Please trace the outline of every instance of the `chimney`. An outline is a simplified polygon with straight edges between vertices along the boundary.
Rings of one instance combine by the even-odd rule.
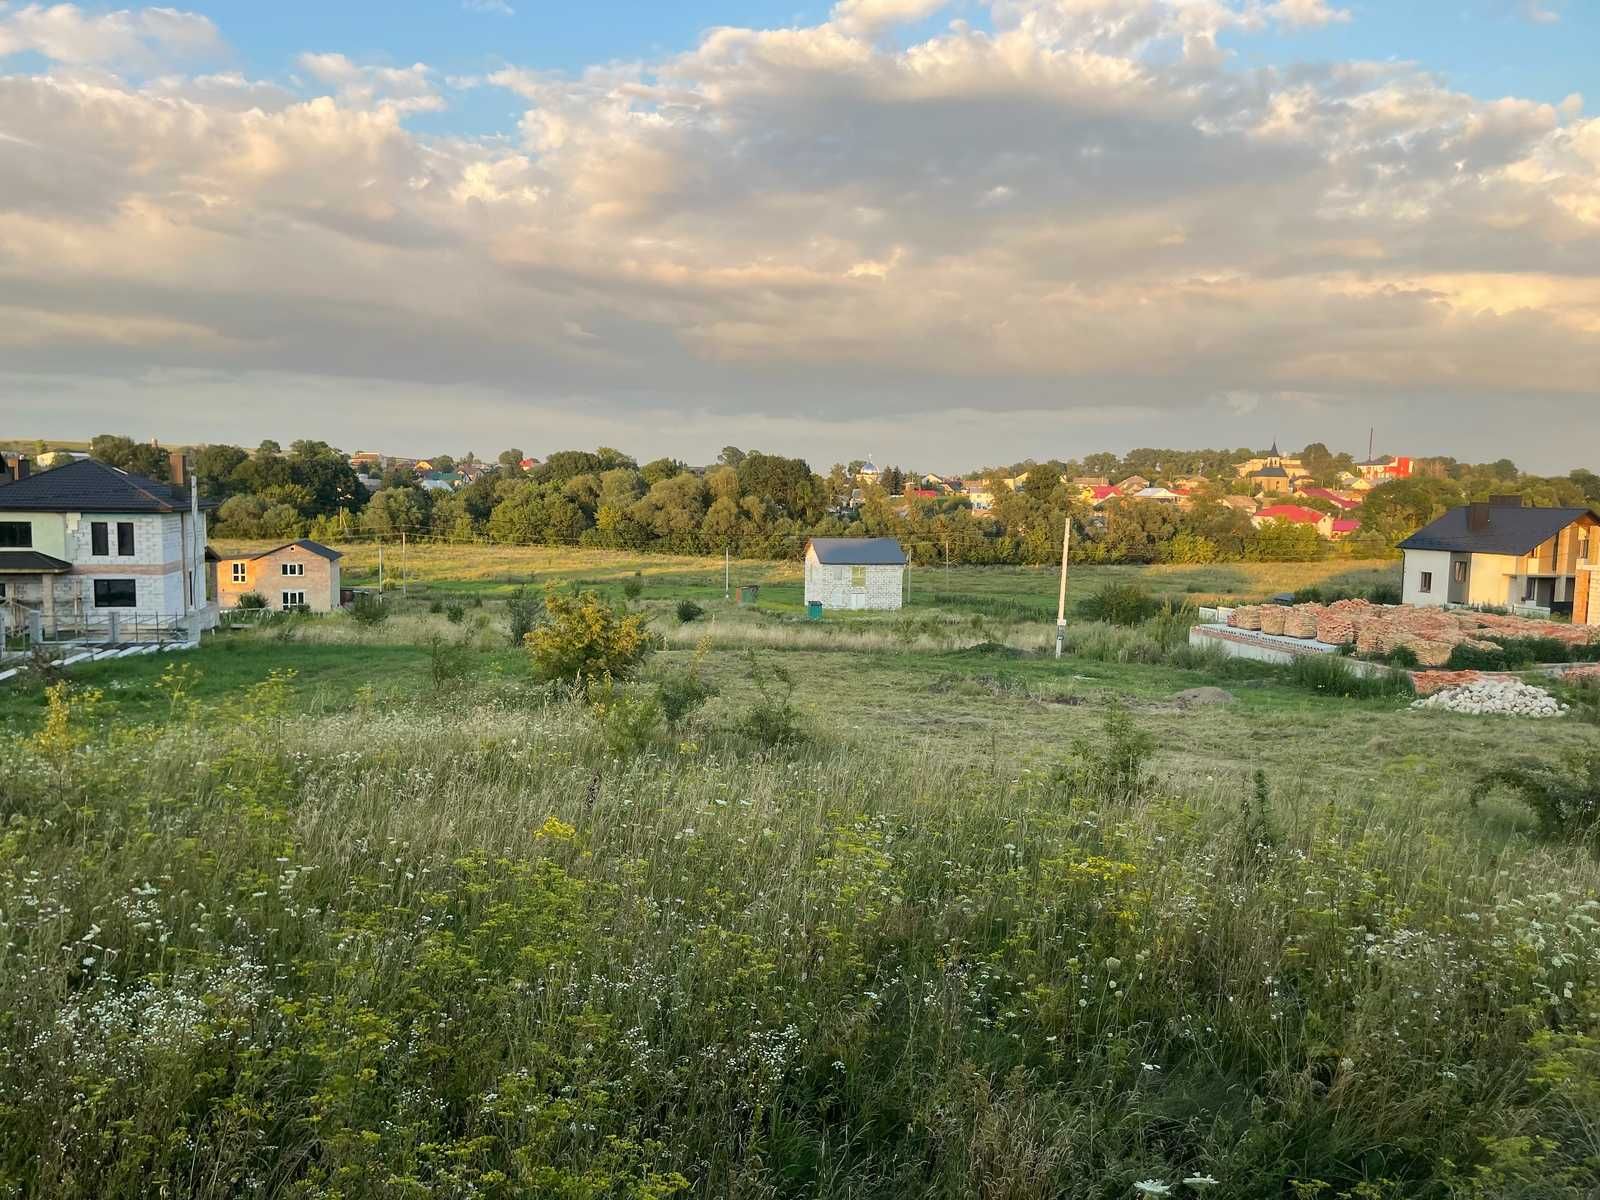
[[[174,487],[185,490],[188,486],[188,478],[186,458],[185,453],[174,451],[168,454],[170,468],[171,482]]]
[[[1497,508],[1523,508],[1523,498],[1519,495],[1492,495],[1488,501],[1491,506]]]
[[[30,474],[30,461],[26,455],[18,454],[14,461],[14,471],[15,479],[19,482],[28,478]]]
[[[1469,531],[1474,532],[1484,532],[1489,528],[1491,507],[1490,503],[1480,502],[1474,502],[1468,506],[1467,522]]]

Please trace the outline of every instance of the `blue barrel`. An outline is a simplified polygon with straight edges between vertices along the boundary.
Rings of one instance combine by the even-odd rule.
[[[807,602],[806,606],[808,619],[814,621],[820,621],[823,617],[823,605],[821,601],[812,600]]]

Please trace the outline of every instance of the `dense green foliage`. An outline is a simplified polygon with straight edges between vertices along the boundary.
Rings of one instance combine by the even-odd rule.
[[[1600,477],[1580,469],[1563,478],[1528,477],[1506,462],[1472,466],[1441,458],[1420,464],[1427,474],[1378,486],[1365,501],[1360,535],[1331,547],[1308,525],[1269,520],[1258,530],[1247,515],[1223,503],[1224,496],[1251,489],[1232,469],[1257,451],[1137,449],[1124,456],[1093,454],[1080,461],[1025,462],[978,471],[968,478],[993,481],[994,503],[987,512],[974,512],[969,496],[919,492],[918,478],[894,466],[864,484],[842,463],[820,475],[801,459],[730,447],[703,473],[666,457],[642,464],[615,448],[557,451],[526,471],[521,450],[506,450],[492,463],[438,454],[428,464],[454,481],[428,486],[412,471],[395,468],[384,473],[370,497],[340,453],[320,442],[299,441],[285,453],[271,441],[252,451],[229,445],[202,446],[196,453],[196,472],[206,495],[221,501],[216,531],[228,537],[418,537],[700,554],[729,552],[747,558],[794,559],[810,536],[898,536],[916,563],[1044,564],[1059,561],[1063,522],[1072,520],[1075,560],[1086,563],[1310,562],[1331,553],[1383,555],[1417,527],[1458,503],[1513,492],[1542,504],[1600,504]],[[1188,508],[1129,498],[1092,509],[1075,477],[1125,478],[1136,473],[1153,480],[1191,476],[1208,481]],[[109,462],[159,475],[165,471],[164,450],[104,434],[93,441],[94,453]],[[1315,443],[1301,453],[1314,482],[1333,486],[1355,463]],[[1315,497],[1294,497],[1296,503],[1325,510],[1334,506]]]
[[[624,680],[633,677],[652,649],[643,616],[621,614],[591,591],[575,595],[550,587],[544,595],[544,617],[524,638],[536,671],[541,678],[585,687],[601,680]]]
[[[1005,774],[826,742],[774,757],[713,728],[672,749],[607,729],[590,708],[506,686],[494,702],[365,705],[315,719],[292,716],[286,675],[255,684],[214,715],[189,702],[196,679],[174,675],[158,725],[101,727],[65,692],[38,733],[5,744],[9,783],[0,800],[0,1194],[76,1197],[667,1197],[1124,1197],[1140,1195],[1587,1198],[1600,1184],[1589,1123],[1600,1099],[1600,922],[1584,860],[1463,846],[1461,830],[1413,812],[1394,823],[1354,797],[1327,796],[1283,812],[1264,778],[1166,782],[1148,770],[1148,740],[1126,712],[1053,773]]]

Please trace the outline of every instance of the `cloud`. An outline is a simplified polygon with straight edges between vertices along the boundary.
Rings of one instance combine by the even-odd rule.
[[[1574,104],[1476,99],[1409,64],[1341,62],[1240,70],[1216,49],[1219,34],[1268,37],[1325,6],[1201,0],[997,0],[987,29],[958,22],[903,47],[879,35],[932,9],[912,3],[843,4],[813,27],[714,30],[682,54],[563,75],[509,66],[485,79],[516,100],[521,118],[492,137],[422,136],[407,119],[444,103],[433,68],[364,65],[337,51],[303,56],[296,88],[234,75],[0,76],[0,300],[9,330],[3,368],[18,380],[56,379],[86,407],[135,378],[207,380],[169,394],[198,420],[228,379],[303,381],[307,419],[360,423],[326,400],[346,385],[353,405],[384,393],[462,397],[514,428],[522,412],[572,410],[596,425],[638,419],[676,447],[692,428],[807,429],[814,444],[869,421],[964,454],[1073,453],[1073,445],[1016,445],[1070,427],[1128,441],[1240,441],[1297,397],[1324,398],[1296,418],[1408,426],[1434,440],[1507,410],[1567,412],[1565,445],[1600,436],[1600,404],[1600,125]],[[676,426],[661,414],[676,405],[708,416]],[[1556,453],[1524,423],[1534,453]],[[456,432],[443,398],[438,435]]]
[[[1552,3],[1547,0],[1521,0],[1518,11],[1527,21],[1537,24],[1556,24],[1562,20],[1561,1]]]
[[[504,16],[515,16],[515,9],[504,0],[462,0],[462,7],[467,11],[471,12]]]
[[[34,3],[8,13],[0,5],[0,58],[31,51],[55,62],[72,65],[119,65],[145,68],[160,62],[213,56],[223,48],[215,25],[202,15],[159,7],[115,11],[92,15],[73,4],[42,5]]]

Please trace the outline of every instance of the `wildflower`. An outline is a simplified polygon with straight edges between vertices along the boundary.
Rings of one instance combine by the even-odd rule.
[[[1166,1196],[1172,1191],[1172,1186],[1154,1179],[1148,1179],[1137,1182],[1133,1185],[1136,1191],[1148,1196]]]

